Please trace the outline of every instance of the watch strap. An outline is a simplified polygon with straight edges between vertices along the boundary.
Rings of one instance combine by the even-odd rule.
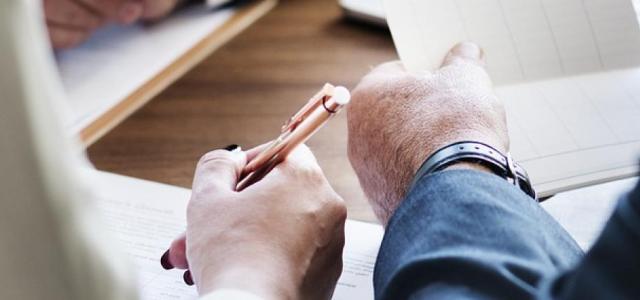
[[[445,169],[448,167],[457,163],[464,162],[479,164],[490,169],[495,174],[505,179],[519,188],[528,195],[535,199],[537,198],[526,170],[513,161],[509,152],[505,155],[498,150],[484,143],[471,141],[462,141],[440,148],[425,161],[416,174],[410,187],[410,191],[420,179],[425,176]]]

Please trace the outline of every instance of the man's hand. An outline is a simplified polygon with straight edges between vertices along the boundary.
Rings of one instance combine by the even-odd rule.
[[[452,49],[441,68],[434,72],[408,73],[399,62],[383,64],[366,76],[355,90],[348,112],[349,138],[349,157],[364,190],[381,223],[386,224],[404,197],[414,175],[424,161],[439,148],[458,141],[468,140],[484,142],[502,151],[508,151],[509,142],[503,105],[494,94],[491,81],[485,70],[482,50],[474,44],[464,43]]]
[[[180,0],[43,0],[43,7],[50,38],[53,47],[57,49],[73,47],[84,41],[96,30],[103,25],[112,22],[123,24],[130,24],[139,20],[153,21],[165,16],[172,11]]]
[[[342,200],[332,189],[324,176],[313,155],[306,146],[301,146],[262,180],[240,192],[234,191],[241,169],[246,164],[247,156],[242,152],[214,151],[204,156],[199,163],[195,175],[191,200],[188,207],[186,242],[184,237],[178,238],[172,245],[163,263],[180,268],[188,267],[201,295],[220,289],[237,289],[251,292],[266,299],[329,299],[342,269],[342,251],[344,243],[344,225],[346,218],[346,209]],[[248,156],[254,156],[258,151],[250,151]]]

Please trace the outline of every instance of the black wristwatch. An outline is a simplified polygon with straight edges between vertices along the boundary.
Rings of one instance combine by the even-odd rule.
[[[505,155],[498,150],[484,143],[469,141],[464,141],[448,145],[438,150],[425,161],[416,174],[410,187],[410,191],[418,181],[425,176],[445,169],[457,163],[463,162],[479,164],[489,169],[497,175],[505,179],[519,188],[525,193],[531,197],[537,199],[536,194],[533,188],[527,172],[520,166],[513,161],[509,153]]]

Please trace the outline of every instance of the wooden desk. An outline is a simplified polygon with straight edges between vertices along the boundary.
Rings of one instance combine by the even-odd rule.
[[[89,157],[98,169],[184,187],[190,187],[195,164],[201,155],[211,150],[235,143],[248,148],[264,142],[276,136],[282,123],[327,81],[352,88],[371,67],[388,60],[397,59],[388,31],[344,20],[336,0],[282,0],[275,9],[238,37],[226,45],[95,144],[89,148]],[[314,137],[308,144],[315,153],[327,176],[336,190],[347,201],[350,218],[368,221],[375,220],[347,158],[346,114],[342,114]]]

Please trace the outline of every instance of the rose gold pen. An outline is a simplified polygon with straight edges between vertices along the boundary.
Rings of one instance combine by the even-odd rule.
[[[247,164],[243,170],[240,181],[236,187],[236,191],[240,191],[260,180],[265,176],[278,164],[283,161],[292,150],[299,145],[305,142],[344,107],[350,100],[350,92],[345,88],[340,86],[336,87],[330,84],[325,84],[321,91],[315,95],[295,114],[286,122],[282,128],[280,136],[272,142],[266,148]]]

